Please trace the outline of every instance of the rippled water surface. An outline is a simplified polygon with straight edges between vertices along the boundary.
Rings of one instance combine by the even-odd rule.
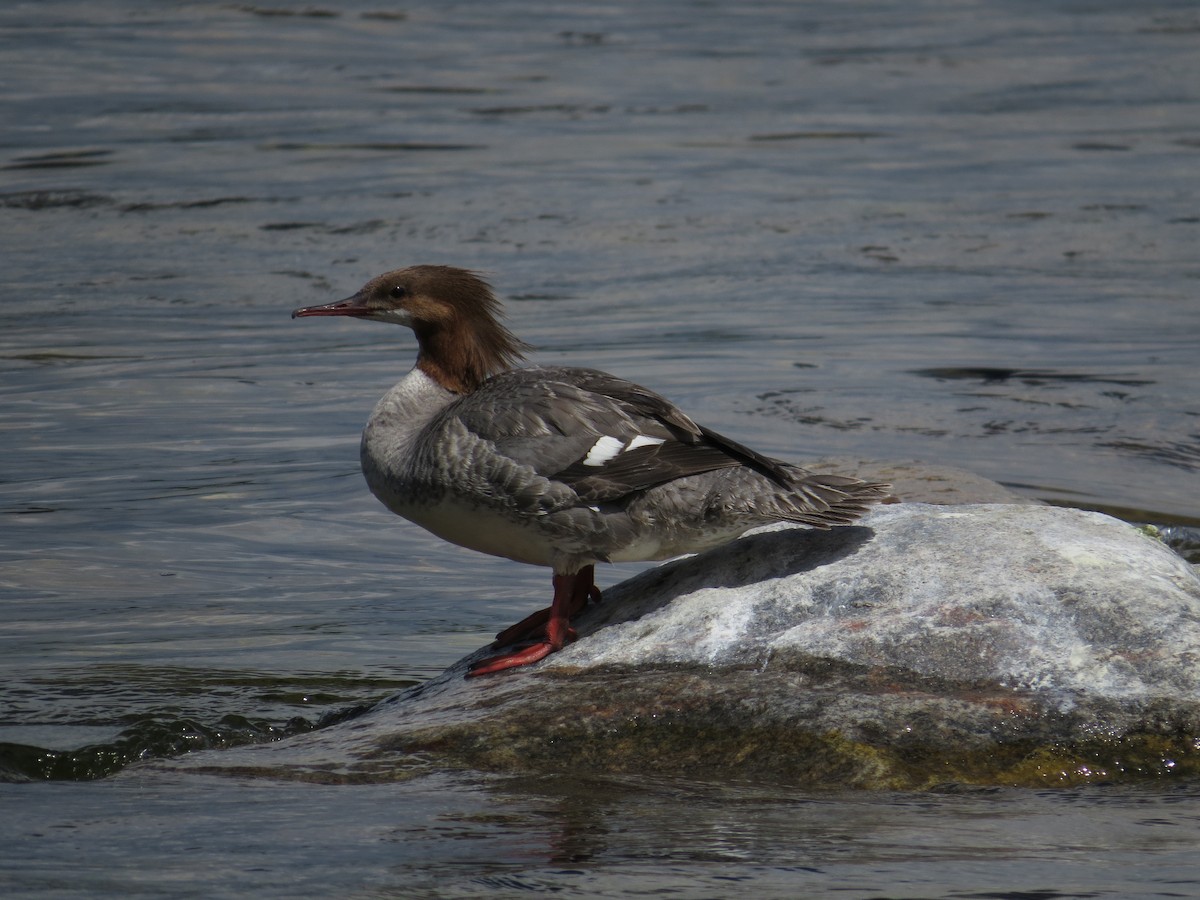
[[[777,456],[919,459],[964,466],[1032,497],[1190,529],[1200,522],[1200,263],[1200,14],[1192,2],[794,2],[247,4],[49,1],[1,7],[0,270],[0,777],[0,885],[7,895],[502,895],[551,890],[579,895],[795,896],[838,889],[847,896],[1177,896],[1197,893],[1195,788],[821,797],[751,785],[493,779],[463,774],[394,785],[328,786],[136,773],[134,759],[269,739],[314,728],[437,672],[548,597],[548,573],[448,547],[376,507],[357,471],[357,432],[377,397],[412,363],[413,341],[403,330],[352,321],[288,319],[291,308],[341,298],[377,272],[422,261],[486,270],[539,361],[597,365],[662,390],[703,422]]]

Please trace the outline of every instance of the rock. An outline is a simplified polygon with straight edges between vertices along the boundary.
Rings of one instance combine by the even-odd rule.
[[[1138,529],[1101,514],[1033,505],[937,506],[907,503],[881,507],[858,525],[823,532],[784,526],[759,530],[710,553],[665,564],[615,586],[578,621],[579,641],[535,667],[473,680],[462,678],[469,659],[357,719],[277,745],[206,754],[173,765],[330,779],[392,779],[435,767],[465,766],[494,771],[632,772],[766,779],[804,785],[912,789],[947,783],[1038,785],[1200,774],[1200,579],[1190,565]]]

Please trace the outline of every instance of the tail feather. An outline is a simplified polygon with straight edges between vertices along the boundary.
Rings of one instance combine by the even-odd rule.
[[[798,469],[791,469],[792,489],[789,493],[776,492],[762,510],[782,520],[796,522],[821,528],[849,524],[868,512],[870,507],[890,497],[891,484],[867,482],[845,476],[814,474]]]

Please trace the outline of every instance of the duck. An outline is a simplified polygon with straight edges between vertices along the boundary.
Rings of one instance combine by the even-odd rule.
[[[818,474],[762,454],[695,421],[662,396],[628,380],[592,368],[522,365],[532,349],[508,328],[492,285],[475,271],[444,265],[415,265],[378,275],[345,300],[295,309],[292,318],[340,316],[404,325],[415,334],[417,349],[414,367],[378,401],[363,430],[360,448],[361,467],[369,489],[387,509],[447,541],[482,553],[552,569],[552,603],[497,635],[490,655],[469,666],[467,677],[487,675],[539,662],[577,638],[570,621],[602,596],[595,582],[596,564],[663,560],[717,547],[762,524],[789,522],[823,529],[852,523],[889,496],[889,485],[837,474]]]

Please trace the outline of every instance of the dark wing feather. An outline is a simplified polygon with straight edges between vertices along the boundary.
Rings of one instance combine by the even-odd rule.
[[[705,458],[715,460],[715,455],[708,451],[717,450],[735,461],[701,468],[688,474],[736,465],[745,465],[760,472],[786,488],[793,483],[787,469],[783,464],[693,421],[669,401],[655,393],[632,383],[595,370],[579,370],[590,376],[585,382],[589,390],[614,399],[669,428],[678,440],[697,449],[698,459]]]
[[[582,499],[592,502],[614,501],[629,494],[680,478],[724,468],[739,466],[743,464],[718,447],[706,444],[685,444],[669,438],[661,445],[640,447],[622,452],[616,458],[600,467],[589,466],[577,461],[554,475],[555,479],[570,484]]]
[[[697,424],[666,399],[638,385],[597,370],[570,368],[534,368],[508,371],[494,377],[460,403],[454,412],[472,432],[494,443],[499,453],[547,477],[571,486],[587,502],[614,501],[635,492],[690,475],[745,465],[788,487],[794,482],[783,465]],[[621,451],[601,465],[587,465],[584,461],[598,440],[606,436],[626,444],[640,436],[662,442]],[[522,398],[523,402],[513,404],[512,397]]]
[[[549,478],[585,458],[599,437],[606,435],[631,439],[640,433],[668,439],[673,435],[666,427],[650,422],[640,422],[617,402],[578,383],[580,374],[593,374],[588,370],[565,368],[526,368],[502,373],[486,381],[480,389],[464,397],[447,410],[477,436],[494,444],[498,453]]]

